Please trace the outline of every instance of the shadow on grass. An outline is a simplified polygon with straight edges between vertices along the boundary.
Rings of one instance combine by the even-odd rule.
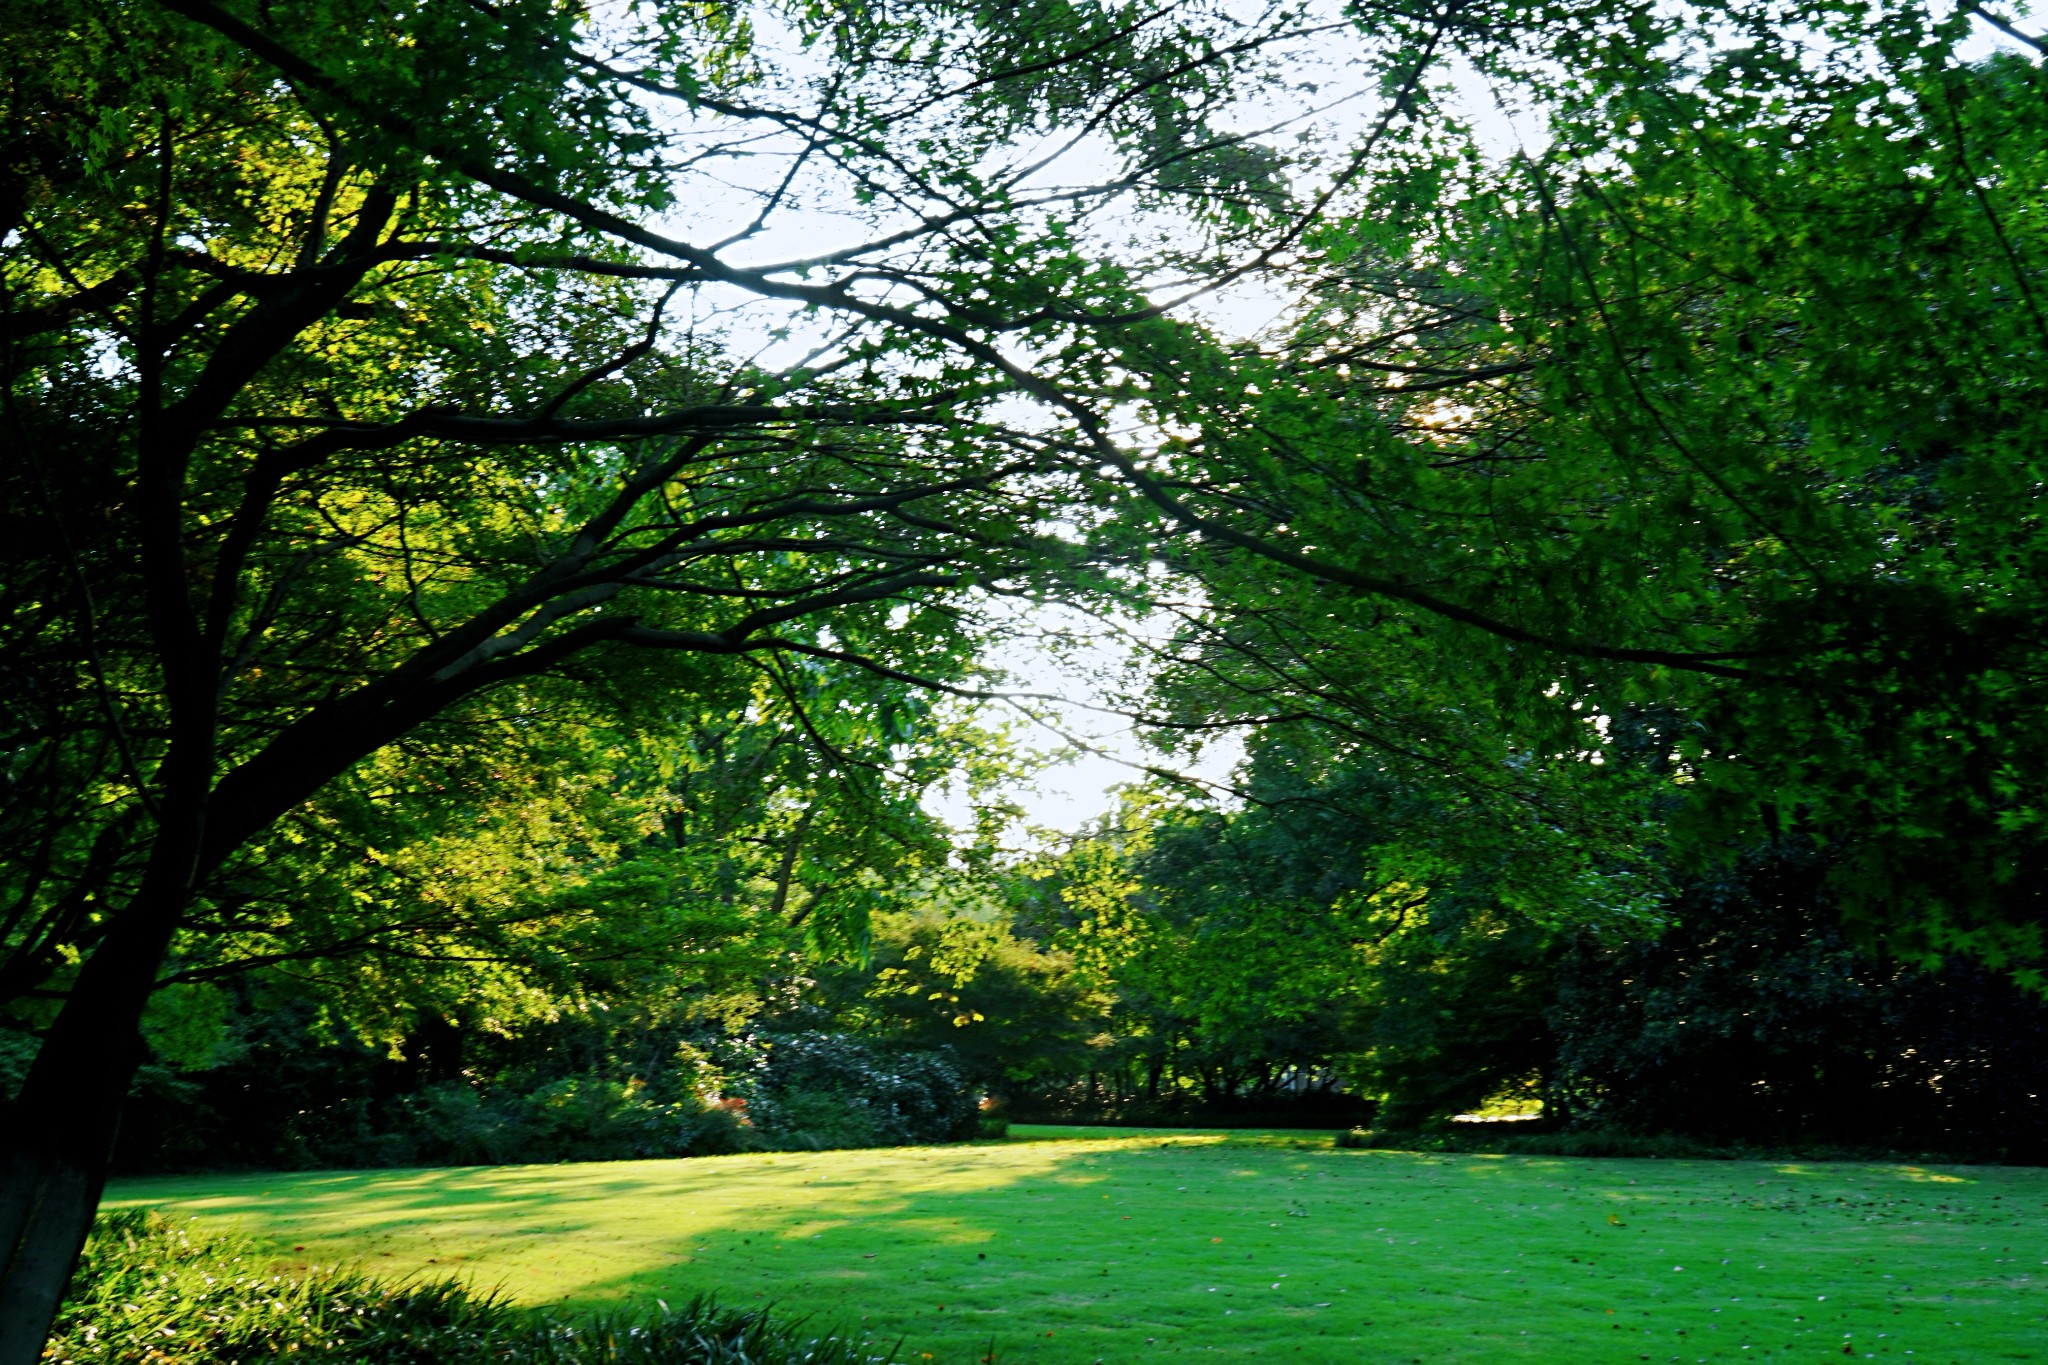
[[[1611,1353],[1621,1317],[1632,1335],[1718,1330],[1720,1307],[1783,1302],[1787,1350],[1845,1330],[1931,1330],[1956,1301],[1920,1305],[1879,1297],[1880,1273],[1963,1286],[1961,1257],[2028,1207],[2048,1206],[2048,1177],[2039,1172],[1559,1158],[1332,1150],[1326,1133],[1029,1127],[1010,1142],[943,1148],[760,1155],[566,1166],[330,1173],[123,1182],[117,1196],[230,1221],[318,1256],[347,1254],[398,1272],[464,1273],[525,1303],[583,1308],[712,1293],[736,1307],[778,1303],[818,1325],[905,1339],[907,1361],[979,1361],[991,1344],[1009,1365],[1155,1360],[1192,1353],[1315,1362],[1423,1358],[1433,1361],[1635,1359]],[[2032,1328],[1998,1310],[1964,1359],[1999,1359]],[[1950,1352],[1968,1344],[1946,1327]]]

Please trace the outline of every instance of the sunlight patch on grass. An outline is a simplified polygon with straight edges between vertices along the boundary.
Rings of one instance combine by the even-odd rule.
[[[712,1291],[736,1306],[773,1302],[825,1322],[867,1327],[942,1365],[977,1363],[992,1344],[1009,1365],[1068,1365],[1194,1359],[1325,1362],[1810,1360],[1843,1354],[1964,1363],[2036,1359],[2048,1297],[2048,1171],[1971,1167],[1967,1175],[1911,1167],[1498,1157],[1333,1149],[1326,1134],[1020,1127],[1017,1141],[949,1147],[504,1168],[200,1177],[120,1181],[110,1202],[154,1204],[260,1234],[308,1261],[355,1258],[384,1273],[458,1274],[527,1302],[590,1306]]]

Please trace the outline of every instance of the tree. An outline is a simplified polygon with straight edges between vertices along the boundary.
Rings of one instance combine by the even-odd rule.
[[[2042,67],[2029,54],[1966,64],[1954,55],[1972,20],[1905,8],[1819,23],[1817,45],[1738,7],[1720,13],[1719,38],[1653,55],[1612,52],[1552,88],[1550,148],[1492,162],[1448,142],[1416,142],[1408,175],[1387,177],[1306,241],[1293,324],[1238,373],[1257,376],[1255,399],[1188,414],[1154,491],[1185,536],[1183,568],[1200,584],[1166,674],[1179,718],[1297,716],[1392,766],[1441,767],[1471,791],[1592,791],[1564,804],[1616,823],[1621,847],[1668,843],[1695,869],[1791,833],[1828,842],[1832,905],[1906,955],[1972,954],[2040,985],[2042,897],[2041,678],[2040,387],[2048,344],[2041,308]],[[1644,742],[1637,762],[1621,763],[1621,730]]]
[[[1572,937],[1653,937],[1663,922],[1667,876],[1614,812],[1597,824],[1578,817],[1604,793],[1627,814],[1637,805],[1632,781],[1562,793],[1538,768],[1518,781],[1489,784],[1413,761],[1413,751],[1359,743],[1354,730],[1297,719],[1256,730],[1234,781],[1242,805],[1223,811],[1194,800],[1128,796],[1121,816],[1050,864],[1042,897],[1065,903],[1060,942],[1115,1001],[1103,1032],[1119,1045],[1100,1067],[1131,1072],[1140,1101],[1167,1108],[1196,1099],[1221,1105],[1270,1097],[1279,1080],[1314,1075],[1381,1102],[1397,1126],[1464,1109],[1551,1069],[1555,960]],[[1342,678],[1353,653],[1337,635],[1317,654],[1328,673]]]
[[[1071,955],[1025,933],[1013,906],[984,886],[978,895],[947,894],[927,886],[907,907],[876,917],[871,955],[860,964],[836,964],[817,972],[817,1000],[836,1026],[917,1048],[942,1049],[957,1056],[968,1078],[1001,1096],[1011,1096],[1061,1084],[1087,1072],[1100,1053],[1093,1044],[1109,1019],[1111,999],[1082,980]]]
[[[848,704],[892,747],[924,733],[908,687],[962,679],[990,596],[1090,588],[1091,552],[1061,528],[1104,496],[1090,486],[1118,349],[1100,338],[1160,316],[1146,290],[1169,273],[1199,281],[1294,223],[1274,155],[1211,121],[1276,45],[1316,30],[1284,6],[1248,27],[1224,6],[706,6],[598,15],[540,0],[395,12],[350,0],[278,10],[190,1],[17,0],[8,6],[0,233],[4,233],[5,507],[6,999],[48,1018],[0,1151],[0,1363],[33,1360],[96,1199],[147,1004],[171,957],[206,959],[206,939],[269,934],[293,953],[340,947],[269,873],[379,855],[342,837],[367,825],[454,828],[516,757],[581,769],[576,749],[674,714],[759,709],[821,733],[808,707]],[[747,361],[726,314],[751,299],[818,344],[777,367]],[[773,258],[781,222],[826,195],[852,240]],[[1115,251],[1090,224],[1109,212],[1171,214],[1180,230]],[[771,160],[737,221],[665,231],[658,224],[731,203],[729,171]],[[1073,132],[1106,172],[1043,189]],[[807,669],[863,671],[892,685],[859,697],[804,682]],[[1038,419],[1001,420],[1017,395],[1091,432],[1079,446]],[[477,926],[464,893],[456,937]]]

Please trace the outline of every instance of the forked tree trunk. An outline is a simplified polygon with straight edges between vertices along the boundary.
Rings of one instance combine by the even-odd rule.
[[[13,1107],[0,1121],[0,1365],[36,1365],[102,1194],[125,1095],[145,1054],[138,1025],[184,902],[183,889],[152,891],[146,876],[143,891],[116,919],[113,929],[83,967],[59,1015],[50,1028]]]

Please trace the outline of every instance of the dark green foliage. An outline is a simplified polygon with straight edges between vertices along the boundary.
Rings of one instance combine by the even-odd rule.
[[[1655,939],[1604,945],[1583,940],[1561,959],[1549,1018],[1557,1039],[1548,1090],[1552,1112],[1577,1127],[1685,1135],[1714,1141],[1809,1142],[1958,1151],[2028,1161],[2048,1160],[2048,1007],[1997,974],[1965,962],[1932,972],[1900,966],[1858,949],[1839,927],[1823,892],[1829,868],[1811,853],[1781,851],[1752,859],[1730,876],[1695,883],[1674,903],[1671,925]]]
[[[320,1044],[300,1014],[289,1010],[240,1020],[244,1045],[234,1059],[210,1070],[180,1073],[164,1066],[146,1067],[133,1098],[119,1163],[128,1170],[459,1165],[684,1157],[769,1148],[816,1149],[957,1141],[975,1136],[979,1091],[950,1050],[840,1032],[788,1032],[725,1038],[700,1026],[667,1025],[631,1015],[563,1020],[509,1040],[447,1024],[415,1034],[402,1061],[358,1044]]]
[[[792,1365],[865,1365],[885,1359],[865,1341],[830,1334],[816,1338],[762,1310],[725,1310],[702,1298],[683,1306],[565,1321],[529,1314],[452,1281],[387,1284],[347,1267],[318,1267],[280,1260],[253,1242],[202,1238],[152,1212],[138,1210],[103,1216],[88,1241],[45,1356],[52,1365],[229,1365],[284,1359],[363,1365]]]
[[[287,1003],[269,1010],[247,1009],[231,1022],[226,1060],[213,1067],[182,1072],[163,1066],[145,1068],[132,1099],[118,1164],[128,1170],[456,1165],[671,1157],[723,1153],[753,1145],[735,1113],[710,1104],[703,1086],[716,1080],[683,1028],[653,1024],[643,1016],[568,1018],[509,1039],[444,1021],[415,1031],[398,1058],[358,1042],[321,1043],[305,1008]]]
[[[769,1036],[759,1069],[743,1083],[754,1128],[773,1146],[807,1149],[897,1145],[965,1140],[977,1136],[977,1095],[954,1060],[940,1051],[900,1049],[845,1033],[805,1032]]]
[[[1553,1048],[1547,1023],[1558,919],[1585,913],[1596,898],[1631,914],[1639,880],[1581,831],[1530,818],[1502,819],[1443,780],[1391,770],[1368,755],[1277,729],[1259,736],[1238,778],[1250,801],[1236,813],[1197,809],[1156,797],[1130,799],[1121,818],[1071,850],[1046,876],[1040,901],[1062,907],[1075,951],[1112,1000],[1086,1088],[1055,1096],[1042,1086],[1034,1112],[1156,1121],[1179,1111],[1210,1121],[1257,1112],[1272,1124],[1354,1122],[1371,1116],[1405,1125],[1470,1108],[1545,1071]]]
[[[1021,1113],[1057,1120],[1285,1122],[1330,1108],[1337,1076],[1330,1065],[1344,1047],[1356,970],[1347,959],[1370,912],[1366,869],[1320,860],[1315,831],[1255,818],[1239,819],[1162,799],[1158,792],[1131,791],[1119,809],[1043,863],[1022,902],[1021,924],[1071,958],[1094,1017],[1086,1047],[1063,1074],[1041,1076],[1011,1091]]]
[[[441,1081],[398,1096],[328,1095],[311,1109],[280,1113],[272,1097],[223,1095],[215,1077],[166,1085],[167,1095],[146,1087],[135,1096],[137,1124],[125,1134],[122,1168],[131,1170],[245,1167],[284,1168],[469,1165],[675,1157],[728,1153],[752,1144],[732,1113],[685,1100],[663,1102],[639,1087],[600,1076],[555,1079],[524,1089],[509,1085],[483,1087],[469,1081]],[[208,1147],[177,1125],[190,1122],[200,1132],[236,1133],[223,1108],[238,1098],[243,1112],[260,1107],[267,1124],[237,1133],[222,1147]],[[224,1101],[220,1109],[208,1103],[217,1095]]]
[[[1573,1155],[1686,1155],[1703,1148],[1939,1152],[1974,1158],[2031,1161],[2048,1158],[2048,1006],[1993,971],[1962,961],[1931,972],[1886,960],[1850,939],[1826,899],[1829,864],[1812,850],[1781,849],[1751,857],[1729,874],[1681,883],[1663,909],[1664,924],[1624,935],[1548,930],[1493,910],[1392,936],[1364,984],[1352,1078],[1386,1097],[1370,1145],[1411,1146],[1453,1116],[1506,1091],[1544,1100],[1543,1128],[1466,1129],[1445,1142]]]
[[[1002,1095],[1024,1094],[1084,1073],[1097,1062],[1094,1041],[1104,1026],[1107,1002],[1076,969],[1072,954],[1051,945],[1049,929],[1000,906],[993,903],[968,907],[937,904],[877,918],[872,954],[864,966],[844,965],[819,971],[818,999],[839,1026],[910,1048],[939,1049],[956,1060],[969,1080]]]
[[[1362,990],[1364,1000],[1347,1068],[1355,1083],[1384,1096],[1376,1121],[1400,1129],[1477,1108],[1502,1092],[1524,1087],[1554,1070],[1555,1039],[1546,1017],[1554,998],[1554,934],[1529,920],[1494,909],[1447,918],[1434,930],[1394,936]]]

